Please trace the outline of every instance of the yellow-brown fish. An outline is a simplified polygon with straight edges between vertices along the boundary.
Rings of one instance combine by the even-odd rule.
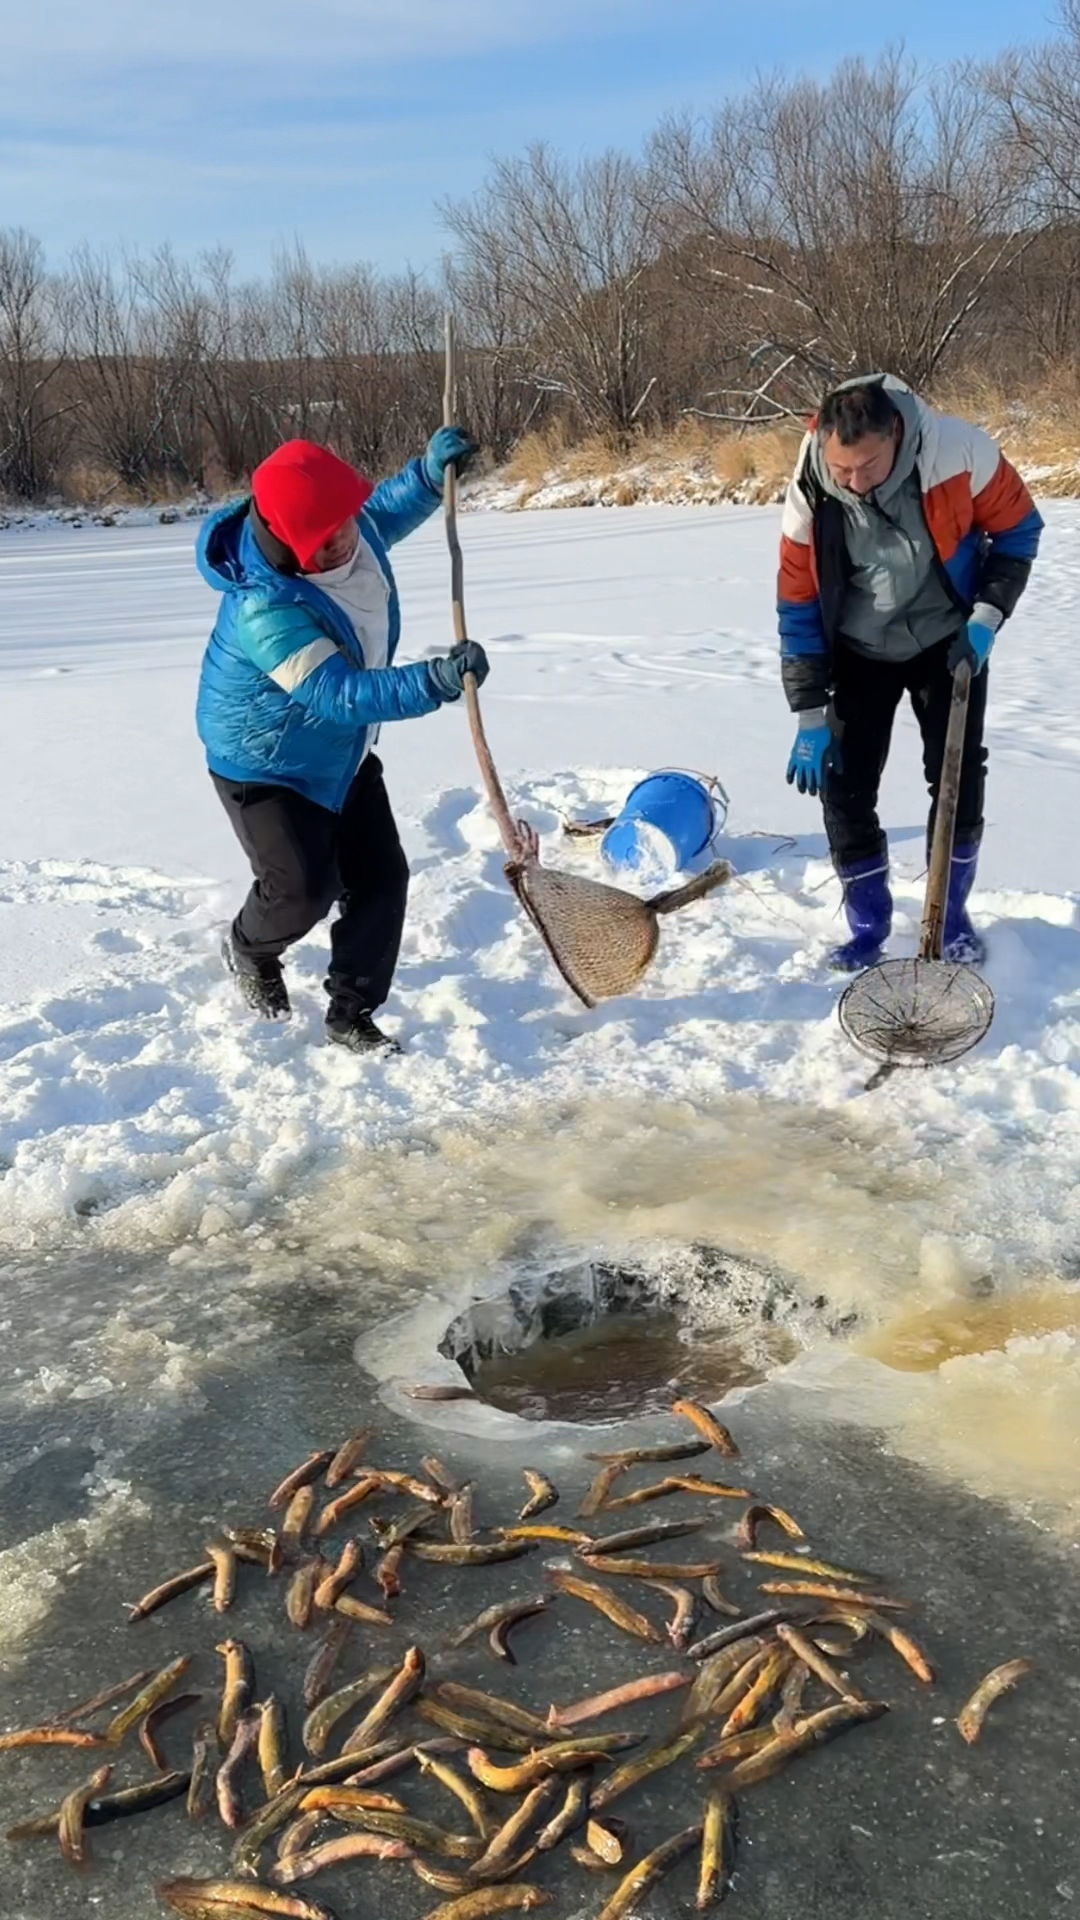
[[[319,1517],[314,1529],[315,1537],[322,1538],[348,1513],[381,1491],[381,1481],[375,1476],[369,1473],[358,1480],[344,1493],[325,1507]]]
[[[318,1556],[304,1561],[297,1567],[290,1580],[286,1593],[286,1612],[291,1623],[303,1632],[310,1626],[313,1611],[315,1591],[329,1570],[326,1562]]]
[[[598,1920],[619,1920],[637,1905],[641,1896],[676,1862],[700,1843],[702,1836],[702,1825],[696,1824],[675,1835],[643,1857],[623,1879],[601,1911]]]
[[[621,1864],[625,1856],[629,1832],[626,1824],[613,1815],[602,1818],[590,1817],[586,1829],[586,1844],[608,1867],[616,1867]]]
[[[885,1609],[907,1611],[913,1604],[907,1600],[842,1588],[831,1583],[811,1581],[760,1582],[760,1589],[763,1593],[824,1599],[845,1606],[861,1606],[875,1610]]]
[[[267,1798],[271,1799],[284,1789],[287,1783],[285,1760],[287,1745],[285,1712],[282,1702],[272,1693],[259,1707],[258,1758]]]
[[[644,1583],[651,1588],[662,1593],[672,1600],[675,1609],[672,1618],[666,1625],[667,1636],[675,1650],[682,1650],[687,1644],[697,1615],[698,1599],[688,1588],[657,1579],[650,1579]]]
[[[455,1682],[445,1681],[435,1688],[436,1697],[450,1706],[477,1713],[482,1717],[503,1724],[539,1739],[549,1738],[547,1721],[517,1704]]]
[[[617,1464],[623,1469],[642,1464],[659,1464],[686,1460],[700,1456],[710,1450],[711,1442],[700,1440],[660,1444],[656,1446],[627,1449],[614,1452],[589,1452],[584,1457],[591,1462]]]
[[[421,1772],[432,1776],[464,1806],[479,1835],[486,1840],[491,1836],[492,1823],[481,1795],[473,1783],[455,1769],[449,1762],[434,1754],[418,1751],[417,1758]]]
[[[52,1716],[42,1724],[54,1727],[64,1727],[83,1722],[101,1709],[134,1692],[155,1676],[157,1669],[152,1667],[140,1670],[119,1683],[114,1683],[87,1699]]]
[[[619,1767],[594,1789],[590,1802],[591,1812],[599,1812],[645,1779],[675,1763],[699,1743],[703,1736],[702,1722],[696,1722],[678,1730]]]
[[[664,1636],[648,1618],[620,1599],[618,1595],[605,1588],[560,1569],[553,1569],[549,1575],[559,1591],[580,1599],[597,1609],[623,1631],[635,1637],[657,1644],[662,1644]]]
[[[449,1703],[431,1696],[423,1696],[415,1704],[414,1711],[417,1717],[470,1744],[492,1745],[511,1752],[526,1753],[531,1751],[535,1743],[534,1736],[519,1733],[504,1724],[453,1708]]]
[[[301,1736],[306,1752],[316,1756],[323,1754],[334,1726],[354,1707],[386,1684],[396,1670],[392,1665],[380,1665],[371,1668],[321,1701],[312,1709],[304,1723]]]
[[[537,1470],[525,1469],[523,1475],[531,1495],[520,1511],[519,1520],[524,1522],[556,1505],[560,1498],[559,1490],[548,1476]]]
[[[449,1529],[452,1540],[459,1545],[469,1545],[474,1537],[473,1509],[474,1505],[474,1492],[471,1482],[462,1487],[452,1498],[449,1509]]]
[[[758,1530],[765,1521],[771,1521],[790,1537],[802,1541],[806,1540],[805,1532],[791,1514],[778,1506],[766,1504],[756,1504],[749,1507],[742,1517],[735,1538],[735,1544],[740,1551],[745,1553],[756,1549]]]
[[[546,1609],[554,1603],[552,1597],[547,1595],[537,1595],[526,1601],[515,1599],[497,1603],[485,1609],[447,1637],[445,1644],[448,1648],[456,1649],[466,1644],[468,1640],[482,1633],[495,1629],[504,1621],[515,1617],[523,1607],[528,1606],[538,1611]]]
[[[873,1579],[881,1577],[851,1571],[828,1562],[791,1553],[759,1551],[745,1551],[741,1557],[746,1561],[815,1577],[819,1577],[850,1585],[869,1584]]]
[[[516,1656],[509,1643],[509,1635],[517,1625],[527,1619],[547,1611],[549,1600],[537,1602],[525,1602],[515,1607],[513,1611],[504,1613],[502,1618],[491,1628],[488,1637],[490,1647],[496,1657],[512,1665],[517,1665]]]
[[[722,1899],[734,1869],[737,1817],[737,1805],[731,1793],[715,1791],[709,1794],[706,1801],[696,1907],[699,1912],[706,1911],[715,1903]]]
[[[313,1518],[316,1502],[316,1493],[314,1487],[309,1484],[299,1487],[290,1500],[280,1530],[280,1536],[283,1548],[287,1555],[296,1556],[301,1552]]]
[[[172,1600],[215,1577],[215,1566],[213,1560],[208,1559],[160,1584],[148,1592],[139,1602],[128,1605],[129,1624],[133,1624],[147,1617]]]
[[[244,1643],[233,1637],[215,1647],[225,1660],[225,1676],[217,1729],[220,1747],[227,1752],[231,1747],[239,1721],[249,1708],[254,1694],[255,1680],[254,1664],[250,1653]]]
[[[478,1881],[495,1880],[504,1876],[508,1863],[514,1860],[526,1835],[533,1829],[559,1792],[558,1778],[550,1775],[541,1779],[527,1791],[521,1803],[505,1820],[490,1837],[484,1851],[470,1868],[470,1876]]]
[[[220,1613],[230,1609],[235,1598],[237,1577],[237,1553],[231,1544],[207,1544],[206,1551],[215,1568],[212,1602],[215,1610]]]
[[[358,1600],[350,1593],[342,1593],[334,1603],[332,1611],[367,1625],[389,1628],[393,1626],[393,1617],[382,1608],[378,1608]],[[319,1597],[316,1591],[316,1602]]]
[[[200,1692],[190,1692],[158,1703],[146,1714],[139,1727],[139,1741],[154,1767],[161,1772],[168,1772],[168,1764],[159,1744],[157,1736],[161,1726],[202,1699]]]
[[[701,1530],[702,1520],[681,1520],[677,1521],[653,1521],[609,1535],[597,1537],[589,1546],[578,1549],[580,1557],[591,1560],[596,1555],[620,1554],[631,1549],[687,1535]]]
[[[712,1712],[728,1685],[745,1667],[750,1660],[759,1657],[767,1648],[767,1643],[761,1636],[750,1635],[722,1648],[703,1663],[695,1679],[682,1714],[683,1722],[687,1724]]]
[[[956,1723],[962,1738],[969,1744],[977,1742],[981,1734],[988,1710],[995,1701],[1034,1671],[1034,1663],[1028,1658],[1018,1657],[996,1667],[985,1676],[960,1713]]]
[[[484,1565],[517,1558],[533,1550],[535,1535],[522,1539],[499,1538],[491,1541],[460,1545],[455,1542],[429,1542],[412,1538],[408,1541],[408,1551],[420,1559],[438,1564],[461,1566]]]
[[[497,1538],[512,1541],[552,1541],[580,1547],[592,1544],[592,1536],[581,1530],[554,1524],[530,1523],[492,1529]]]
[[[315,1589],[313,1597],[314,1607],[325,1610],[332,1610],[340,1597],[363,1566],[363,1552],[356,1540],[349,1539],[344,1542],[336,1567],[327,1572]]]
[[[751,1728],[723,1739],[703,1752],[694,1764],[699,1771],[706,1771],[721,1767],[728,1767],[763,1750],[772,1745],[782,1729],[775,1721],[769,1726]]]
[[[324,1904],[299,1898],[254,1882],[243,1881],[199,1880],[183,1878],[159,1884],[158,1897],[186,1920],[237,1920],[237,1916],[253,1914],[274,1916],[274,1920],[337,1920],[337,1916]]]
[[[401,1664],[368,1714],[343,1745],[343,1753],[355,1752],[377,1740],[392,1718],[420,1691],[425,1677],[426,1665],[422,1651],[417,1645],[407,1649]]]
[[[306,1851],[293,1851],[279,1858],[271,1871],[271,1879],[280,1884],[287,1885],[316,1875],[336,1866],[346,1865],[359,1858],[372,1858],[380,1860],[407,1860],[413,1855],[410,1844],[399,1838],[383,1836],[374,1832],[357,1832],[336,1837]]]
[[[492,1763],[483,1749],[476,1747],[468,1749],[467,1760],[471,1772],[480,1783],[498,1793],[515,1794],[526,1791],[548,1775],[576,1771],[605,1759],[626,1744],[636,1744],[638,1736],[607,1736],[557,1742],[532,1753],[519,1763],[509,1767],[501,1767]]]
[[[602,1466],[590,1484],[577,1509],[577,1517],[582,1518],[592,1517],[606,1505],[611,1489],[617,1480],[626,1470],[625,1462],[616,1459]]]
[[[650,1698],[687,1687],[692,1675],[682,1671],[670,1671],[665,1673],[644,1675],[624,1684],[565,1707],[550,1707],[546,1722],[548,1729],[553,1731],[603,1716],[608,1713]]]
[[[374,1437],[374,1429],[368,1428],[354,1433],[333,1456],[326,1470],[324,1485],[331,1490],[352,1475]]]
[[[325,1698],[335,1668],[353,1633],[351,1622],[339,1616],[332,1620],[305,1671],[303,1686],[303,1699],[305,1707],[311,1710]]]
[[[88,1853],[85,1838],[85,1815],[89,1802],[105,1791],[113,1770],[111,1764],[99,1768],[80,1786],[71,1791],[62,1801],[59,1811],[57,1828],[61,1852],[69,1864],[80,1867],[87,1863]]]
[[[58,1746],[84,1749],[101,1747],[106,1744],[105,1735],[78,1729],[71,1729],[52,1726],[42,1726],[13,1731],[0,1736],[0,1751],[8,1751],[37,1746]]]
[[[288,1474],[273,1491],[268,1501],[269,1507],[274,1510],[288,1506],[297,1492],[313,1483],[335,1458],[333,1449],[314,1452],[299,1466]]]
[[[197,1727],[193,1739],[192,1765],[187,1793],[187,1811],[189,1819],[200,1820],[205,1816],[212,1803],[219,1749],[216,1725],[211,1721],[204,1721]]]
[[[174,1661],[158,1672],[124,1709],[109,1722],[104,1735],[105,1743],[110,1746],[119,1746],[128,1732],[142,1721],[171,1691],[190,1665],[190,1658],[185,1656]]]
[[[790,1648],[770,1649],[749,1685],[732,1707],[721,1727],[721,1738],[729,1737],[754,1726],[759,1719],[765,1705],[779,1687],[794,1661],[795,1656]],[[721,1711],[718,1704],[713,1710],[719,1715]]]
[[[404,1544],[399,1542],[384,1553],[380,1559],[376,1569],[375,1577],[387,1603],[399,1596],[402,1588],[400,1569],[404,1553]]]
[[[730,1432],[706,1407],[689,1398],[680,1398],[673,1402],[671,1409],[673,1413],[690,1421],[705,1441],[723,1456],[729,1458],[739,1458],[739,1449]]]
[[[923,1684],[932,1685],[936,1678],[934,1668],[923,1650],[914,1639],[895,1623],[872,1611],[868,1611],[865,1616],[866,1625],[891,1644],[894,1650]]]
[[[707,1574],[702,1579],[702,1595],[707,1604],[713,1612],[732,1618],[739,1618],[742,1612],[741,1608],[730,1600],[721,1589],[716,1574]]]
[[[512,1886],[485,1886],[444,1903],[429,1912],[423,1920],[491,1920],[492,1916],[512,1911],[531,1911],[550,1903],[551,1895],[534,1886],[519,1884]]]
[[[640,1558],[589,1552],[583,1557],[591,1571],[611,1576],[647,1580],[670,1580],[679,1582],[700,1579],[703,1583],[720,1572],[722,1563],[718,1561],[695,1563],[651,1561]]]
[[[550,1851],[584,1823],[588,1812],[591,1778],[587,1770],[571,1775],[558,1810],[537,1835],[536,1846],[539,1852]]]
[[[244,1814],[238,1781],[238,1776],[250,1755],[257,1751],[260,1717],[257,1713],[245,1713],[238,1722],[231,1745],[218,1771],[215,1786],[218,1808],[223,1824],[230,1830],[238,1830],[244,1823]]]
[[[780,1622],[776,1629],[777,1636],[787,1644],[799,1661],[803,1663],[832,1691],[842,1699],[862,1701],[865,1697],[859,1689],[843,1677],[810,1638],[793,1624]]]

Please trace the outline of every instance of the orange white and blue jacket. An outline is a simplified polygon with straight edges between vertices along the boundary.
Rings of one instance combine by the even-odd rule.
[[[933,566],[942,588],[954,605],[958,630],[979,603],[1006,617],[1011,614],[1028,580],[1043,525],[1026,485],[989,433],[962,419],[938,413],[892,376],[879,376],[903,419],[905,454],[921,496],[922,512],[933,544]],[[843,494],[824,468],[815,423],[810,424],[786,498],[782,520],[778,607],[784,692],[793,711],[803,712],[825,706],[832,689],[832,651],[844,632],[844,614],[855,572],[848,544],[852,534]],[[863,509],[852,497],[851,511]]]

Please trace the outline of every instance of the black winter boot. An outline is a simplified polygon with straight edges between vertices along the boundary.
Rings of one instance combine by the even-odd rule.
[[[326,1019],[327,1039],[357,1053],[380,1053],[388,1056],[402,1053],[400,1044],[376,1025],[370,1009],[363,1004],[360,996],[354,988],[340,984],[340,979],[332,975],[327,982],[330,998]]]
[[[235,978],[241,997],[248,1008],[266,1020],[288,1020],[292,1011],[280,961],[275,957],[256,957],[246,954],[237,947],[231,928],[222,941],[221,954],[226,968]]]

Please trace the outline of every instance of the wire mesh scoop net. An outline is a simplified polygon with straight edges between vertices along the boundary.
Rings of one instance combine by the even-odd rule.
[[[918,956],[889,960],[867,969],[848,986],[838,1006],[841,1028],[857,1048],[889,1070],[905,1066],[943,1064],[959,1058],[980,1042],[990,1027],[994,1011],[993,992],[972,965],[942,960],[942,943],[971,673],[968,665],[962,662],[955,671]]]
[[[635,990],[659,945],[659,918],[705,896],[732,876],[730,862],[718,861],[684,885],[644,901],[622,889],[540,864],[538,835],[527,822],[513,820],[485,737],[474,675],[465,674],[465,695],[477,758],[507,856],[505,875],[563,978],[585,1006]],[[447,469],[444,498],[447,537],[451,559],[453,616],[456,640],[467,639],[463,591],[463,563],[456,523],[456,477],[452,466]],[[454,316],[446,314],[446,381],[444,391],[444,424],[451,425],[456,414]]]

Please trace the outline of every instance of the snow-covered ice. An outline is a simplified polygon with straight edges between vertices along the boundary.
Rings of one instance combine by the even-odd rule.
[[[695,1235],[770,1255],[872,1319],[947,1301],[979,1276],[1007,1289],[1075,1271],[1080,1183],[1080,666],[1071,633],[1080,606],[1079,509],[1054,503],[1032,587],[994,654],[989,826],[974,908],[989,937],[998,1017],[982,1050],[951,1070],[903,1075],[864,1098],[867,1067],[841,1039],[834,1015],[840,984],[824,965],[840,912],[817,807],[783,783],[792,725],[779,691],[772,603],[778,518],[773,510],[648,508],[468,517],[463,525],[470,624],[494,658],[484,704],[494,750],[515,804],[542,828],[545,860],[597,873],[596,847],[561,838],[561,817],[613,810],[642,771],[673,764],[719,773],[732,801],[722,851],[740,875],[727,891],[664,924],[660,956],[639,997],[587,1013],[570,999],[508,891],[461,711],[385,730],[381,747],[413,866],[409,925],[388,1021],[408,1044],[402,1060],[375,1067],[321,1045],[323,929],[289,961],[297,1013],[290,1026],[252,1026],[239,1011],[216,958],[219,933],[245,886],[244,864],[206,777],[191,717],[198,661],[215,606],[193,567],[194,526],[44,527],[0,535],[3,859],[0,868],[0,1243],[13,1254],[159,1251],[177,1267],[229,1269],[288,1241],[367,1253],[396,1284],[474,1285],[528,1220],[576,1243]],[[882,802],[897,868],[898,951],[914,946],[921,899],[925,805],[914,724],[903,715]],[[408,653],[435,651],[448,643],[447,554],[437,521],[397,551]],[[1071,1322],[1041,1331],[1017,1316],[1015,1346],[983,1363],[982,1395],[1080,1371]]]
[[[973,909],[988,935],[998,1016],[983,1048],[951,1070],[897,1076],[873,1095],[835,1020],[840,984],[824,964],[840,912],[817,807],[783,784],[792,726],[779,689],[773,610],[777,516],[771,509],[646,508],[470,515],[462,523],[470,624],[494,658],[482,704],[511,801],[543,831],[545,861],[598,874],[596,846],[561,838],[561,817],[613,811],[641,772],[672,764],[718,773],[732,800],[721,851],[739,871],[733,886],[663,925],[660,956],[639,997],[586,1012],[567,995],[510,894],[460,711],[384,731],[381,749],[414,871],[408,930],[388,1020],[408,1044],[401,1060],[367,1064],[321,1044],[323,929],[289,961],[297,1017],[287,1026],[251,1025],[219,971],[218,936],[246,885],[245,867],[206,776],[191,720],[198,665],[214,604],[193,567],[193,524],[69,528],[45,521],[0,534],[0,1216],[3,1461],[0,1477],[0,1643],[17,1717],[59,1707],[132,1664],[120,1601],[194,1556],[220,1518],[257,1519],[263,1483],[366,1417],[375,1379],[382,1427],[403,1462],[432,1439],[485,1481],[546,1459],[561,1475],[580,1446],[569,1428],[540,1432],[479,1407],[405,1402],[402,1381],[437,1376],[437,1337],[463,1302],[551,1255],[716,1245],[782,1268],[840,1337],[799,1319],[800,1355],[737,1408],[756,1474],[813,1521],[823,1550],[874,1566],[886,1508],[888,1562],[935,1599],[934,1631],[955,1691],[1042,1622],[1025,1646],[1052,1672],[1069,1625],[1054,1538],[1080,1529],[1080,673],[1072,632],[1080,609],[1079,507],[1052,503],[1040,567],[994,656],[988,836]],[[976,1759],[979,1783],[920,1803],[945,1849],[959,1819],[988,1860],[1007,1794],[1045,1807],[1058,1791],[1066,1696],[1025,1735],[1038,1769],[1017,1783],[1010,1746]],[[116,1920],[146,1912],[145,1885],[166,1867],[220,1868],[220,1844],[176,1816],[101,1837],[101,1892]],[[921,906],[925,804],[914,723],[904,715],[884,790],[901,906],[895,948],[912,950]],[[446,546],[435,523],[397,551],[408,654],[442,650],[449,638]],[[900,1847],[927,1735],[918,1722],[894,1761],[895,1794],[874,1774],[873,1910],[900,1913],[908,1869],[884,1876],[882,1848]],[[805,1889],[839,1802],[827,1774],[768,1844]],[[8,1869],[17,1920],[70,1912],[67,1870],[23,1852]],[[959,1850],[926,1869],[950,1914],[1018,1912],[1007,1876],[996,1905]],[[146,1629],[167,1652],[203,1647],[199,1684],[216,1685],[210,1626],[195,1602]],[[244,1626],[273,1685],[285,1663],[279,1604],[246,1597]],[[15,1758],[0,1781],[14,1818],[60,1773]],[[768,1873],[739,1888],[750,1920],[777,1913]],[[1020,1876],[1043,1871],[1012,1835]],[[1061,1880],[1067,1846],[1045,1860]]]

